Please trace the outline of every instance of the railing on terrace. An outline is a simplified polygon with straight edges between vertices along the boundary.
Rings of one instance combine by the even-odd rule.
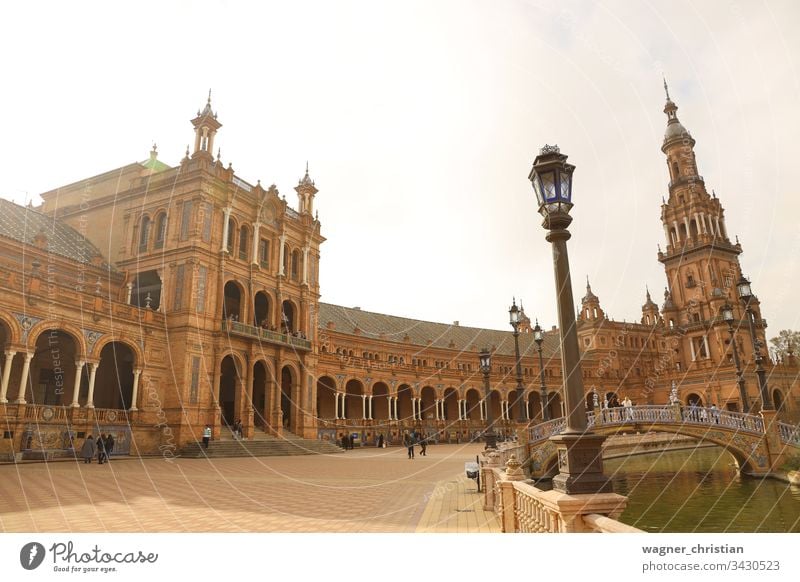
[[[311,350],[311,343],[309,340],[269,330],[259,327],[229,320],[222,320],[221,330],[228,332],[255,338],[273,343],[285,345],[305,350]]]
[[[800,425],[793,425],[782,422],[777,422],[782,443],[791,444],[800,447]]]

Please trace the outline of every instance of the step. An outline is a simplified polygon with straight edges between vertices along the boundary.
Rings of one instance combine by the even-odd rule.
[[[281,437],[264,434],[253,440],[241,440],[227,439],[211,441],[207,450],[200,442],[190,443],[183,448],[180,456],[187,458],[198,458],[211,457],[215,458],[236,457],[271,456],[284,456],[340,453],[344,450],[330,442],[303,438],[292,434]]]

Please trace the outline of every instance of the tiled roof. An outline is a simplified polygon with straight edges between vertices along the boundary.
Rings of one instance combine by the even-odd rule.
[[[319,303],[319,328],[325,330],[329,322],[334,323],[336,332],[352,334],[357,326],[361,337],[379,339],[383,333],[382,339],[403,344],[407,335],[412,345],[426,347],[430,339],[430,347],[470,351],[495,346],[495,354],[510,356],[514,356],[514,340],[512,332],[430,322],[402,317],[370,312],[359,309],[323,303]],[[546,331],[542,349],[544,358],[559,357],[559,335],[557,331]],[[520,333],[519,340],[521,357],[536,356],[537,349],[532,333]]]
[[[93,257],[103,257],[98,249],[86,238],[73,228],[34,209],[22,206],[4,199],[0,199],[0,236],[12,239],[30,245],[34,245],[36,237],[41,233],[46,239],[46,250],[60,256],[82,263],[88,263]],[[106,262],[102,261],[101,265],[106,266]]]

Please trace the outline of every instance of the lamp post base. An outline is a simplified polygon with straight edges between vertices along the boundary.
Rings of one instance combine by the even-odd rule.
[[[601,444],[607,437],[591,433],[581,433],[579,434],[561,434],[553,436],[550,440],[555,443],[558,456],[558,466],[559,472],[553,479],[553,490],[569,494],[612,493],[613,489],[611,481],[603,473]]]

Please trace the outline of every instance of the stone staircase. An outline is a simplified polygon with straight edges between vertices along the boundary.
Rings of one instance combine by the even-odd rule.
[[[258,432],[252,440],[236,440],[230,437],[224,437],[219,440],[212,440],[207,450],[203,447],[202,442],[190,443],[181,450],[180,457],[185,458],[216,458],[286,456],[343,453],[343,449],[333,443],[319,440],[302,438],[292,433],[285,432],[283,436],[278,437]]]

